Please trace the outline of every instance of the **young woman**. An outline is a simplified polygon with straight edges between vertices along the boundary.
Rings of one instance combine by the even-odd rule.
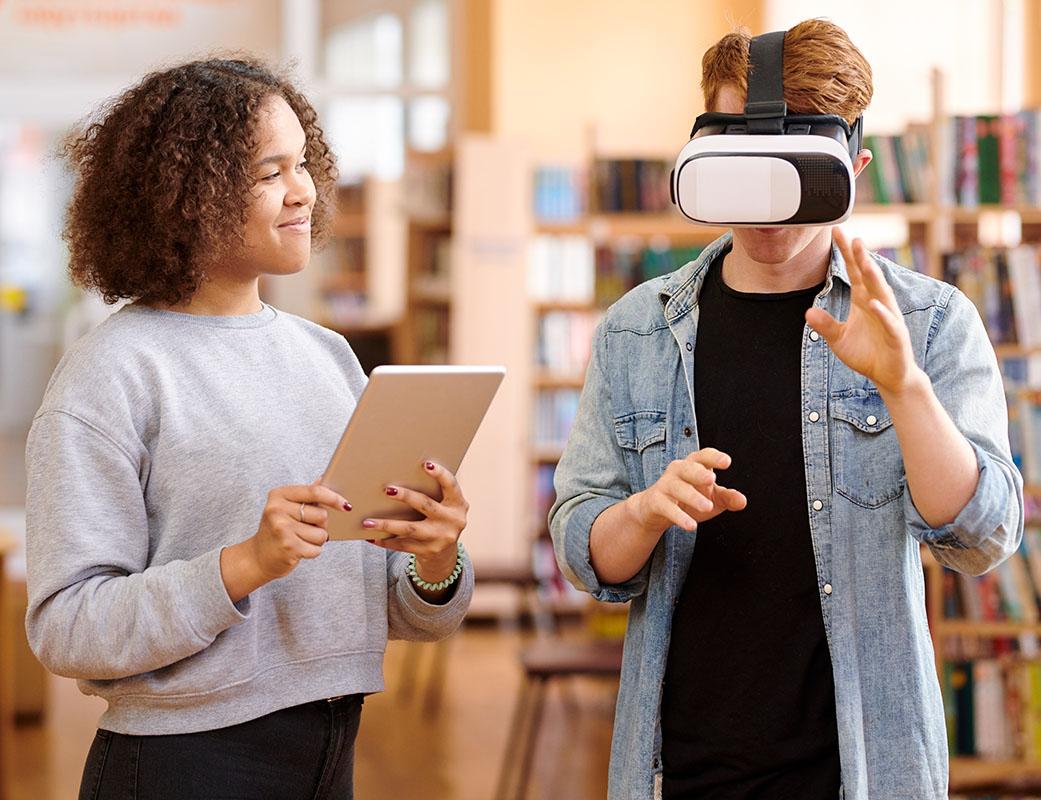
[[[364,694],[382,690],[382,659],[388,637],[424,640],[446,637],[458,626],[472,596],[472,571],[458,543],[468,505],[453,475],[433,462],[425,465],[444,490],[441,503],[392,485],[386,493],[425,514],[422,522],[365,521],[365,526],[396,535],[387,541],[326,543],[329,509],[352,509],[348,499],[318,484],[366,378],[341,336],[260,302],[258,278],[301,271],[329,224],[336,169],[311,104],[285,79],[252,60],[205,60],[151,74],[121,96],[66,145],[66,155],[77,179],[66,226],[73,280],[108,300],[133,300],[70,349],[53,375],[28,439],[28,635],[44,665],[109,702],[86,763],[80,798],[351,798],[355,738]]]

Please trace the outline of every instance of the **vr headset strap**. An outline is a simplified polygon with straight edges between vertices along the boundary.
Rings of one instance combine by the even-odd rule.
[[[745,112],[749,134],[784,134],[784,117],[787,111],[783,93],[783,45],[786,31],[776,31],[752,38],[749,47],[749,63],[747,97]]]

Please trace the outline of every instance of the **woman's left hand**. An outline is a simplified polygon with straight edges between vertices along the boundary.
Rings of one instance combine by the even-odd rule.
[[[413,553],[416,557],[416,569],[421,579],[429,583],[436,583],[448,577],[454,571],[457,555],[457,542],[466,525],[469,506],[453,473],[433,462],[425,462],[424,469],[440,483],[443,497],[440,503],[423,493],[396,486],[388,486],[385,490],[389,496],[422,514],[425,519],[418,521],[406,521],[382,519],[367,519],[362,522],[364,528],[389,534],[391,538],[370,540],[370,542],[389,550]]]

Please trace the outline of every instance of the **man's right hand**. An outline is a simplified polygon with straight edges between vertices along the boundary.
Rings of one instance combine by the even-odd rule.
[[[739,511],[746,507],[747,499],[741,492],[721,486],[716,481],[715,469],[727,469],[731,464],[730,456],[713,448],[704,448],[680,460],[672,461],[658,480],[649,488],[633,495],[626,501],[630,506],[630,512],[640,528],[650,537],[657,539],[669,527],[674,525],[688,531],[695,530],[698,523],[710,520],[724,511]]]

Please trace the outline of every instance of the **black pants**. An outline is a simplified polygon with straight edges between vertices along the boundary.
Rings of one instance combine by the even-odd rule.
[[[282,710],[248,722],[216,730],[177,735],[131,736],[99,729],[88,754],[78,800],[353,800],[354,748],[364,696],[352,695],[330,701],[322,700]]]

